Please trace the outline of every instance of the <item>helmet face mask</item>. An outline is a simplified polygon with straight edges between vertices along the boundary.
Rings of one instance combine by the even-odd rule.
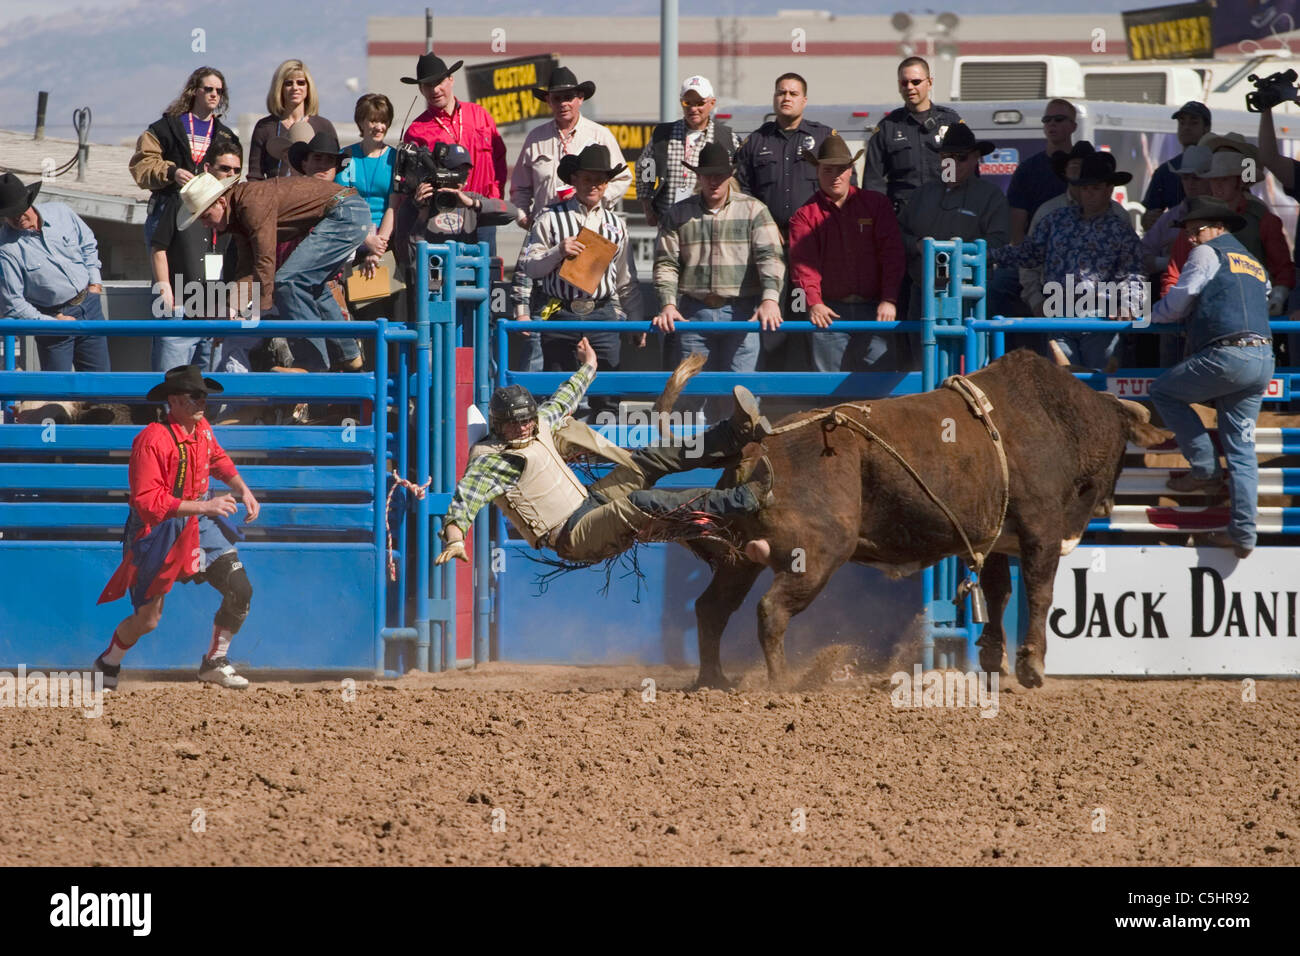
[[[537,404],[531,393],[518,384],[497,389],[491,397],[489,405],[489,421],[492,432],[505,440],[510,447],[517,448],[527,446],[536,436],[536,428],[529,436],[513,439],[506,439],[504,426],[511,423],[537,422]]]

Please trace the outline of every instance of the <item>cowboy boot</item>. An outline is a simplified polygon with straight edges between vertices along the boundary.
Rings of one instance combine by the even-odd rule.
[[[754,441],[760,441],[773,433],[768,419],[760,414],[757,398],[744,386],[734,386],[733,391],[734,409],[728,423],[737,431],[741,445]]]

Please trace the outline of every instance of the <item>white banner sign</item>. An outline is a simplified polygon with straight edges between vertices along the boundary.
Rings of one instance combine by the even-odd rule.
[[[1257,548],[1249,558],[1238,561],[1229,549],[1172,547],[1084,547],[1061,559],[1047,623],[1047,673],[1053,675],[1300,675],[1300,587],[1294,548]]]

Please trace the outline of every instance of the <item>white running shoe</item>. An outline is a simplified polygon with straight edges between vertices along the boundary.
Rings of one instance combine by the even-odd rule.
[[[201,681],[214,683],[224,688],[241,690],[249,687],[249,680],[237,674],[226,656],[211,659],[203,658],[197,678]]]

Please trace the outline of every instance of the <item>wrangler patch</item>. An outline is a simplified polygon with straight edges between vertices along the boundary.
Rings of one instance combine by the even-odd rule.
[[[1244,254],[1230,252],[1226,254],[1230,272],[1249,275],[1262,282],[1266,281],[1266,273],[1264,267],[1253,258]]]

